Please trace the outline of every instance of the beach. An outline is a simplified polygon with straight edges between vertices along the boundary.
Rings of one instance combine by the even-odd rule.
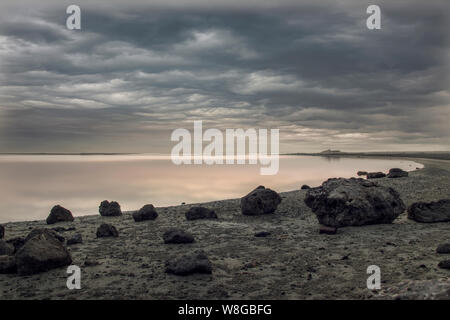
[[[81,290],[69,290],[66,285],[68,275],[65,267],[29,276],[20,276],[16,274],[0,274],[0,299],[393,299],[408,293],[406,288],[425,281],[440,281],[450,289],[449,271],[436,266],[444,257],[436,253],[436,248],[440,243],[450,242],[450,223],[420,223],[407,219],[406,210],[391,224],[384,224],[339,228],[337,235],[319,234],[317,218],[304,201],[307,190],[300,190],[300,184],[297,190],[279,193],[283,200],[274,214],[255,216],[243,216],[240,209],[240,198],[200,204],[215,210],[219,219],[187,221],[184,214],[193,204],[155,208],[159,215],[156,220],[135,222],[129,211],[118,217],[103,217],[94,211],[92,216],[75,217],[74,222],[64,222],[48,226],[45,221],[14,222],[5,224],[5,239],[24,237],[34,228],[67,228],[59,233],[67,238],[76,233],[81,233],[84,243],[68,246],[74,264],[81,268]],[[409,173],[409,177],[394,179],[385,178],[375,179],[378,184],[393,187],[407,206],[418,201],[433,201],[450,197],[450,160],[414,159],[426,167]],[[196,274],[185,277],[165,273],[165,263],[168,258],[179,256],[200,249],[205,252],[212,264],[212,274]],[[173,226],[193,233],[196,242],[188,244],[164,244],[162,234]],[[372,264],[381,268],[381,290],[373,291],[366,288],[367,268]],[[96,230],[104,222],[115,226],[120,234],[117,238],[96,238]],[[270,231],[268,237],[254,237],[255,232]]]

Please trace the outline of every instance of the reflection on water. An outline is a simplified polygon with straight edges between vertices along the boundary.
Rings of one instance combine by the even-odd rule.
[[[241,197],[259,185],[264,185],[280,192],[298,189],[304,184],[317,186],[330,177],[348,177],[355,176],[358,170],[386,172],[389,168],[399,167],[405,170],[412,170],[423,165],[411,161],[350,158],[327,158],[307,156],[281,156],[279,174],[272,176],[260,176],[259,165],[174,165],[167,156],[139,155],[80,156],[76,155],[19,155],[0,155],[0,189],[2,196],[2,209],[0,213],[0,222],[41,219],[46,218],[52,206],[58,204],[70,209],[75,216],[98,213],[98,204],[105,199],[118,201],[124,210],[134,210],[149,202],[157,206],[177,205],[183,202],[190,203]]]

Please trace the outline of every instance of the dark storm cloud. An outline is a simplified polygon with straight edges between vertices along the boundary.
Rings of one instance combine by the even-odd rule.
[[[193,120],[200,119],[215,127],[278,127],[281,134],[281,151],[314,150],[334,146],[350,149],[448,149],[449,128],[446,124],[449,114],[448,19],[445,8],[450,7],[446,1],[432,1],[425,6],[420,1],[380,2],[382,13],[382,30],[370,31],[365,26],[367,4],[357,1],[287,2],[277,5],[252,1],[245,4],[198,1],[178,2],[174,5],[155,4],[149,7],[138,3],[127,5],[96,5],[79,3],[82,9],[82,31],[65,30],[65,4],[44,3],[35,10],[23,10],[25,4],[3,5],[0,22],[1,146],[2,151],[145,151],[168,152],[171,146],[170,131],[179,127],[190,127]]]

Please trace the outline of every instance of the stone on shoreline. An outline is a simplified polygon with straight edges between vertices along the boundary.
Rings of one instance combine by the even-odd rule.
[[[4,226],[2,225],[0,225],[0,239],[3,239],[4,238],[5,230]]]
[[[24,240],[25,243],[36,236],[43,234],[49,237],[53,237],[54,238],[62,243],[64,243],[65,239],[64,237],[60,235],[55,231],[51,229],[41,228],[36,228],[31,231]]]
[[[358,171],[357,174],[359,176],[365,176],[369,173],[366,171]]]
[[[155,220],[158,216],[157,212],[152,204],[147,204],[137,211],[132,213],[132,216],[135,222],[139,222],[149,220]]]
[[[198,251],[196,252],[179,257],[171,259],[166,262],[166,273],[184,276],[196,273],[205,274],[212,274],[212,265],[207,256],[203,251]]]
[[[394,168],[390,169],[388,174],[387,177],[389,178],[393,178],[408,177],[408,172],[403,170],[399,168]]]
[[[122,214],[122,212],[119,203],[115,201],[112,201],[110,202],[106,200],[105,200],[103,201],[102,201],[99,207],[99,212],[101,216],[121,216]]]
[[[369,172],[371,173],[367,173],[367,179],[373,179],[386,177],[386,174],[382,172]]]
[[[193,243],[195,241],[193,235],[181,229],[175,228],[166,231],[163,235],[163,237],[164,243],[169,244]]]
[[[113,225],[104,223],[98,227],[97,232],[96,231],[97,238],[106,237],[118,237],[119,235],[118,231],[117,230]]]
[[[442,268],[443,269],[450,269],[450,260],[444,260],[440,262],[439,261],[438,267]]]
[[[217,215],[214,210],[204,207],[198,206],[194,206],[196,207],[191,207],[185,214],[185,216],[187,220],[208,219],[217,219]]]
[[[442,200],[430,202],[417,202],[412,204],[408,209],[408,218],[413,220],[417,222],[427,223],[440,222],[446,222],[450,221],[450,199],[442,199]]]
[[[377,185],[376,183],[359,178],[352,178],[348,179],[340,178],[333,178],[326,181],[319,187],[308,190],[304,202],[316,215],[320,224],[331,227],[359,226],[373,224],[378,224],[391,223],[405,210],[405,206],[398,193],[394,189]]]
[[[441,244],[437,247],[436,252],[441,254],[445,254],[450,253],[450,243],[443,243],[445,244]]]
[[[14,256],[6,255],[0,255],[0,274],[6,274],[15,273],[17,272],[16,261]]]
[[[267,231],[261,231],[254,234],[255,237],[266,237],[270,235],[271,235],[271,233]]]
[[[5,255],[13,255],[15,251],[15,250],[14,246],[10,244],[3,240],[0,240],[0,256]]]
[[[46,220],[47,225],[48,224],[52,224],[60,222],[64,222],[68,221],[70,222],[74,221],[71,211],[59,205],[57,205],[52,208],[50,213]]]
[[[278,206],[282,200],[278,193],[270,189],[263,186],[260,186],[255,189],[245,196],[241,198],[241,208],[242,214],[247,215],[258,215],[269,214],[274,213]]]
[[[72,245],[82,243],[82,235],[79,233],[77,233],[75,234],[67,240],[67,245]]]
[[[301,188],[301,190],[306,190],[312,188],[310,186],[306,185],[302,185]]]
[[[16,254],[17,271],[21,275],[29,275],[72,264],[72,258],[64,245],[59,240],[49,233],[43,232],[41,233],[36,233],[36,235],[28,239]]]

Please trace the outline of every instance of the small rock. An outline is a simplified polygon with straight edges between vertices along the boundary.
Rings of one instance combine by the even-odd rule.
[[[357,174],[359,176],[365,176],[369,173],[366,171],[358,171]]]
[[[450,260],[444,260],[440,262],[439,261],[438,267],[445,269],[450,269]]]
[[[436,252],[441,254],[445,254],[450,253],[450,243],[446,243],[439,245],[437,248]]]
[[[386,177],[386,174],[382,172],[369,172],[371,173],[367,173],[367,179],[373,179]]]
[[[0,274],[6,274],[13,273],[17,272],[17,268],[15,258],[14,256],[6,255],[0,255]]]
[[[13,255],[15,251],[15,250],[14,246],[8,243],[3,240],[0,240],[0,256],[3,255]]]
[[[2,225],[0,225],[0,239],[3,239],[4,238],[5,230],[4,226]]]
[[[389,178],[393,178],[408,177],[408,172],[403,170],[399,168],[394,168],[390,169],[388,174],[387,177]]]
[[[169,230],[164,233],[163,237],[164,243],[169,244],[174,244],[191,243],[195,241],[193,235],[181,229],[177,229],[175,228]]]
[[[417,202],[412,204],[408,209],[408,218],[413,220],[417,222],[429,223],[438,222],[446,222],[450,221],[450,199],[443,199],[438,201],[432,202]]]
[[[302,190],[310,189],[310,186],[306,185],[302,185],[301,187],[301,191]]]
[[[146,204],[148,205],[144,205],[141,209],[137,211],[132,214],[134,221],[137,222],[148,220],[155,220],[158,216],[157,212],[152,204]]]
[[[67,240],[67,245],[72,245],[82,243],[82,235],[79,233],[77,233],[72,236],[72,237]]]
[[[255,237],[266,237],[270,235],[271,235],[271,233],[266,231],[261,231],[254,234]]]
[[[118,202],[114,201],[110,202],[106,200],[102,201],[99,207],[99,212],[101,216],[121,216],[122,214],[120,206]]]
[[[247,215],[258,215],[269,214],[274,213],[278,206],[282,200],[278,193],[270,189],[263,186],[260,186],[255,189],[245,196],[241,198],[241,208],[242,214]]]
[[[103,224],[97,229],[96,236],[97,234],[97,238],[104,237],[118,237],[119,235],[117,230],[113,225],[109,224]]]
[[[68,221],[70,222],[74,221],[71,211],[59,205],[57,205],[52,208],[50,213],[46,220],[47,224],[53,224],[59,222],[64,222]]]
[[[217,215],[214,210],[213,210],[203,207],[195,206],[197,207],[191,207],[185,214],[187,220],[208,219],[217,219]]]
[[[337,228],[335,227],[330,227],[323,225],[321,225],[319,229],[319,234],[326,234],[333,235],[337,233]]]
[[[181,256],[181,257],[171,259],[166,262],[166,273],[184,276],[196,273],[207,274],[212,274],[212,265],[207,256],[203,251],[198,251],[191,254]]]
[[[35,228],[37,229],[33,229],[27,236],[24,241],[26,242],[32,238],[33,238],[38,235],[44,234],[49,237],[52,237],[56,239],[62,243],[64,243],[65,239],[64,237],[60,235],[55,231],[51,229],[41,228]]]
[[[88,257],[86,257],[84,264],[84,266],[96,266],[102,264],[96,260],[92,259]]]

